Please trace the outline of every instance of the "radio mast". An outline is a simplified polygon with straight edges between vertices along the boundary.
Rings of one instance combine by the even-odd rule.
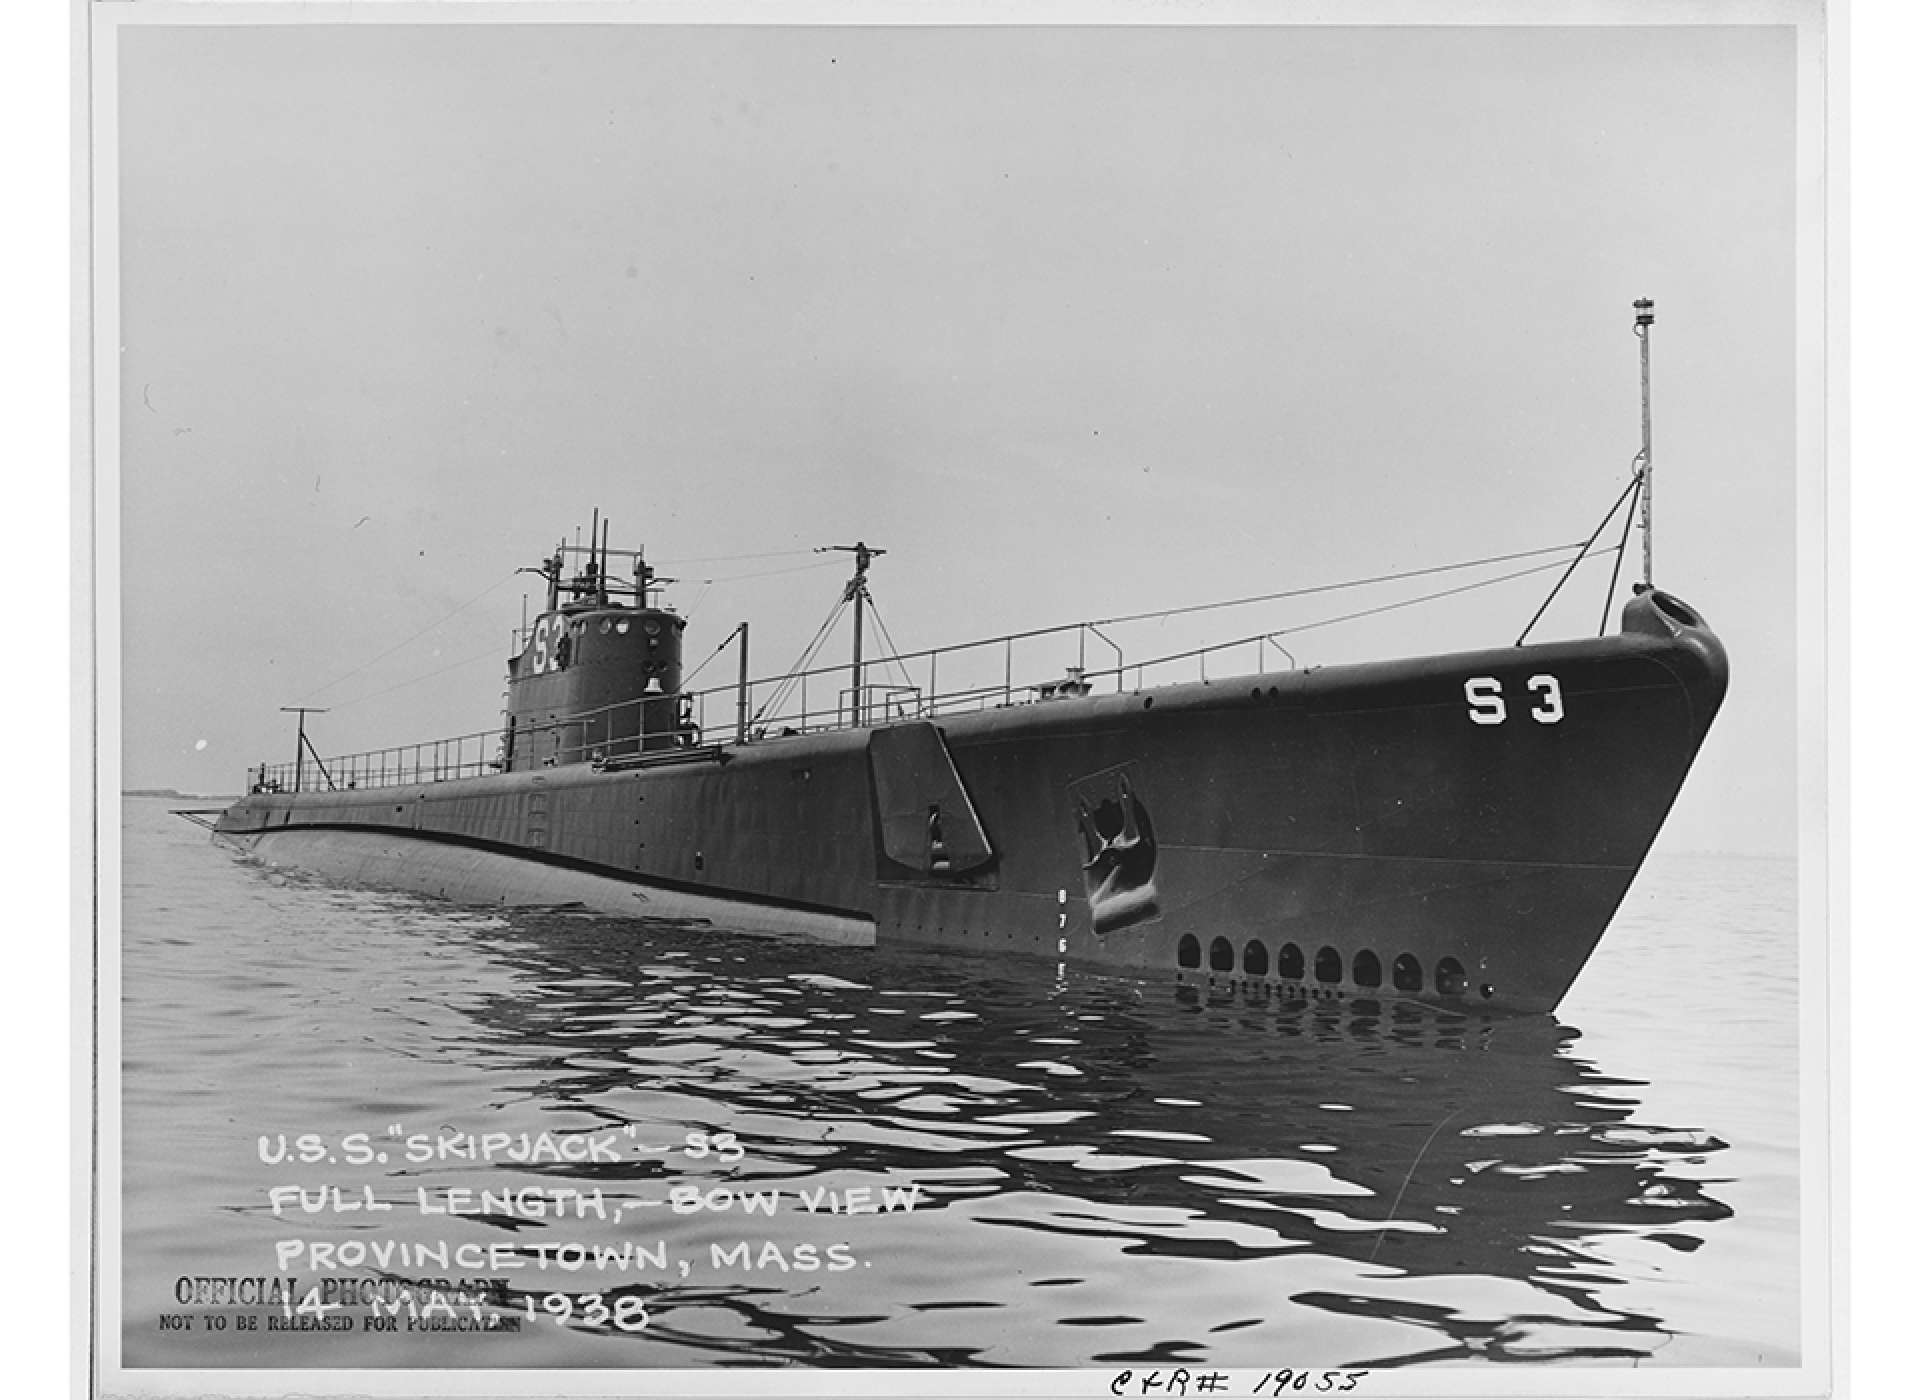
[[[1643,442],[1640,455],[1641,497],[1641,530],[1643,542],[1643,584],[1650,589],[1653,585],[1653,456],[1650,399],[1650,331],[1654,321],[1654,301],[1644,298],[1635,301],[1635,334],[1641,344],[1641,374]]]

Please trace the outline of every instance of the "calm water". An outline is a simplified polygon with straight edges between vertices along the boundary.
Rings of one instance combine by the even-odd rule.
[[[1493,1020],[1390,1011],[1375,1016],[959,957],[894,956],[555,912],[496,914],[291,878],[235,858],[150,798],[125,804],[123,1346],[127,1365],[162,1367],[674,1367],[786,1363],[906,1367],[1399,1366],[1517,1361],[1664,1366],[1791,1364],[1800,1358],[1794,876],[1788,862],[1676,857],[1651,864],[1559,1017]],[[345,1330],[289,1330],[286,1304],[193,1302],[196,1279],[286,1278],[346,1303],[296,1320]],[[520,1267],[437,1267],[434,1248],[509,1249]],[[449,1154],[487,1134],[509,1134],[485,1161]],[[335,1160],[298,1162],[300,1133]],[[711,1208],[676,1211],[689,1187]]]

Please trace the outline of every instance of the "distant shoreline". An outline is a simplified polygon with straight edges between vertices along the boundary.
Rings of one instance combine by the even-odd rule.
[[[173,789],[124,789],[121,793],[122,798],[159,798],[181,800],[219,802],[232,802],[232,797],[217,795],[183,793]]]

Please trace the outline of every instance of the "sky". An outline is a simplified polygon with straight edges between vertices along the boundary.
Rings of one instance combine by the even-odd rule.
[[[833,606],[847,562],[812,550],[862,539],[885,550],[871,583],[888,634],[904,649],[1449,563],[1583,540],[1628,481],[1641,426],[1633,299],[1655,297],[1656,578],[1712,621],[1732,655],[1732,692],[1668,829],[1667,848],[1788,854],[1796,842],[1797,687],[1815,660],[1798,629],[1796,490],[1816,490],[1823,464],[1797,452],[1795,33],[1791,27],[855,27],[366,24],[127,26],[117,30],[118,495],[123,786],[231,793],[251,763],[292,758],[291,704],[328,707],[310,726],[323,753],[426,739],[494,725],[529,566],[600,510],[675,583],[693,664],[751,618],[756,675],[783,671]],[[1544,575],[1286,641],[1302,666],[1511,643],[1553,582]],[[1371,606],[1410,589],[1315,597],[1128,631],[1128,660]],[[1581,571],[1534,638],[1591,634],[1605,594],[1605,566]]]

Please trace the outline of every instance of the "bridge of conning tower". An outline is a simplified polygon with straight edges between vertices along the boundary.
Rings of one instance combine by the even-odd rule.
[[[509,658],[506,724],[498,766],[515,771],[613,759],[689,745],[696,736],[681,693],[683,617],[652,603],[652,591],[667,580],[658,579],[639,552],[609,550],[596,512],[592,544],[561,545],[535,570],[548,584],[545,610],[517,636],[518,651]],[[631,573],[615,575],[616,561]]]

